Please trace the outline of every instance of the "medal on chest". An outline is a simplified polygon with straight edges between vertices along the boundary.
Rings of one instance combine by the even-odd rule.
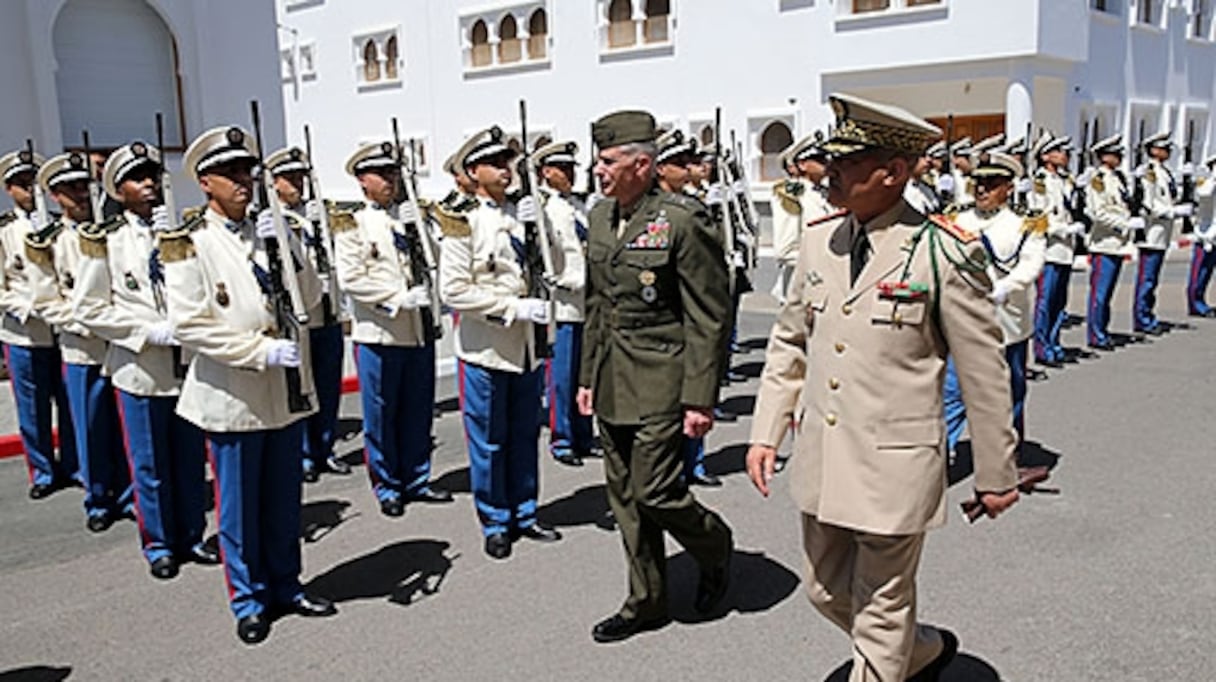
[[[137,280],[131,271],[126,271],[124,274],[124,284],[127,289],[131,291],[136,291],[140,288]]]
[[[222,307],[227,307],[230,303],[230,297],[227,291],[225,283],[219,281],[216,285],[215,300],[218,305]]]
[[[643,301],[647,303],[654,303],[657,299],[657,290],[654,286],[657,280],[657,276],[655,272],[651,270],[644,270],[637,276],[642,287],[640,294]]]

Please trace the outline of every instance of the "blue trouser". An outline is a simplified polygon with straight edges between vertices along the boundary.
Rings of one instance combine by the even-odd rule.
[[[431,467],[431,433],[434,411],[435,379],[435,351],[433,343],[418,348],[358,343],[355,356],[361,391],[367,467],[377,500],[386,501],[420,493],[429,486]]]
[[[205,525],[205,447],[203,431],[175,414],[177,396],[138,396],[119,390],[119,400],[127,450],[134,486],[137,515],[145,557],[151,563],[163,557],[186,552],[202,542]]]
[[[1035,315],[1035,355],[1038,360],[1053,362],[1064,361],[1065,355],[1060,339],[1063,324],[1067,319],[1067,299],[1071,265],[1058,263],[1046,263],[1039,280],[1038,293]]]
[[[1206,315],[1212,308],[1205,301],[1205,294],[1216,264],[1216,249],[1209,251],[1204,248],[1203,242],[1199,241],[1194,245],[1187,291],[1188,312],[1192,314]]]
[[[31,485],[60,485],[80,476],[75,437],[62,375],[61,355],[57,346],[45,347],[27,347],[16,345],[5,345],[5,355],[15,400],[19,430],[25,452]],[[57,421],[59,437],[59,460],[55,460],[52,421]],[[58,420],[53,420],[53,407],[58,410]]]
[[[324,463],[333,453],[341,394],[344,342],[341,325],[336,324],[309,330],[309,337],[311,358],[310,363],[318,406],[318,411],[304,420],[303,435],[303,471],[311,470]]]
[[[102,376],[102,366],[67,363],[65,367],[65,386],[74,426],[76,447],[80,460],[80,467],[85,489],[84,507],[89,516],[124,512],[132,503],[133,491],[123,445],[114,390],[108,377]]]
[[[525,528],[535,523],[538,491],[538,452],[537,441],[539,433],[538,405],[542,391],[543,375],[539,369],[520,374],[486,368],[462,361],[459,365],[462,411],[470,463],[470,478],[476,508],[485,536],[506,532],[512,528]]]
[[[210,459],[215,476],[220,546],[231,609],[237,619],[263,612],[272,606],[289,606],[303,594],[298,578],[301,570],[300,532],[302,471],[298,464],[296,451],[302,438],[303,422],[297,421],[280,429],[245,432],[208,433]]]
[[[579,413],[576,401],[576,396],[582,348],[583,322],[559,322],[556,327],[556,336],[552,358],[549,363],[548,391],[549,395],[550,451],[553,456],[569,455],[573,452],[584,454],[590,450],[593,444],[592,419]]]
[[[705,443],[704,438],[689,438],[685,436],[682,443],[682,454],[684,463],[683,472],[685,479],[688,480],[695,476],[704,476],[706,472],[704,463],[705,457]]]
[[[1027,391],[1026,369],[1027,365],[1028,339],[1005,346],[1005,355],[1010,373],[1010,388],[1013,407],[1013,424],[1018,436],[1018,445],[1019,451],[1024,437],[1024,415]],[[948,357],[946,376],[943,385],[943,401],[948,445],[949,451],[954,452],[967,424],[966,410],[963,400],[955,366],[952,357]]]
[[[1156,300],[1156,291],[1165,255],[1165,250],[1141,248],[1139,252],[1139,263],[1133,317],[1135,331],[1151,331],[1159,327],[1160,323],[1154,312]]]
[[[1122,264],[1122,256],[1094,252],[1091,256],[1090,279],[1090,288],[1087,317],[1087,344],[1093,345],[1110,343],[1109,328],[1111,301]]]

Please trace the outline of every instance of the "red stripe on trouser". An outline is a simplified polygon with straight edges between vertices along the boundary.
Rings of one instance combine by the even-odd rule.
[[[210,439],[205,439],[205,451],[207,459],[211,466],[213,478],[212,482],[215,499],[216,523],[217,529],[221,528],[220,520],[222,516],[222,496],[220,486],[218,482],[219,476],[211,446]],[[227,562],[222,542],[216,542],[221,561],[226,589],[230,603],[236,594],[229,575]]]
[[[1200,296],[1197,296],[1197,281],[1202,262],[1204,252],[1202,246],[1197,244],[1194,249],[1188,286],[1188,309],[1194,310],[1192,303]]]
[[[148,547],[150,540],[145,527],[139,493],[138,479],[131,449],[124,407],[120,390],[116,388],[114,392],[124,446],[124,453],[128,466],[129,474],[132,485],[132,492],[135,514],[141,540],[141,548]]]

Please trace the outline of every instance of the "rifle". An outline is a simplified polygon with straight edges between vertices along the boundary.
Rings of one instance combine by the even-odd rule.
[[[172,186],[171,176],[167,168],[164,143],[163,115],[158,111],[155,116],[156,125],[157,149],[161,171],[160,179],[162,203],[171,222],[178,220]],[[162,288],[163,284],[163,276],[155,276],[149,275],[152,282],[152,292],[157,311],[163,315],[167,313],[167,309]],[[182,354],[180,346],[171,345],[173,371],[175,378],[182,379],[186,377],[187,367],[182,361]],[[94,220],[100,221],[100,212],[95,214]],[[160,267],[158,262],[152,268]]]
[[[1194,204],[1194,196],[1195,186],[1193,168],[1191,173],[1183,173],[1180,203]],[[1189,165],[1193,163],[1194,120],[1189,120],[1186,144],[1184,151],[1184,164]],[[1192,216],[1183,217],[1182,233],[1190,233],[1194,231],[1194,224]]]
[[[953,163],[952,159],[953,155],[952,151],[954,126],[953,114],[948,114],[947,119],[947,125],[945,141],[945,153],[942,174],[953,179]],[[953,201],[954,197],[954,191],[941,191],[939,194],[939,202],[943,214]]]
[[[727,197],[722,197],[725,203],[717,208],[722,223],[724,252],[728,274],[729,290],[733,299],[737,286],[737,278],[732,258],[735,250],[735,233],[734,218],[730,206],[729,196],[733,193],[733,189],[728,186],[728,174],[722,150],[721,139],[721,107],[717,107],[715,111],[714,137],[715,151],[715,169],[717,177],[717,182],[726,185]]]
[[[414,219],[403,225],[406,232],[408,244],[407,252],[414,285],[421,285],[426,287],[430,296],[430,307],[419,311],[425,328],[431,330],[432,339],[440,339],[444,333],[441,315],[441,304],[438,288],[438,265],[431,247],[430,236],[425,229],[421,212],[415,191],[415,152],[414,139],[410,140],[410,164],[405,163],[400,137],[397,117],[392,117],[391,122],[395,159],[399,169],[399,185],[397,189],[397,199],[409,205]]]
[[[596,180],[594,171],[597,161],[594,137],[594,125],[592,125],[587,148],[588,152],[588,160],[586,172],[586,188],[584,200],[587,204],[591,203],[590,200],[596,189]],[[588,205],[586,210],[590,211],[590,206]]]
[[[543,209],[538,183],[527,136],[527,114],[526,101],[521,99],[519,104],[522,151],[521,196],[531,196],[538,214],[535,222],[529,221],[525,225],[529,296],[548,300],[549,322],[544,325],[537,324],[535,328],[536,340],[536,350],[538,357],[547,358],[552,357],[552,343],[555,338],[555,328],[556,300],[545,279],[555,275],[549,236],[544,216],[540,213]],[[541,266],[541,276],[537,276],[537,264]],[[536,253],[539,249],[539,259]]]
[[[1138,125],[1138,136],[1133,153],[1132,180],[1133,185],[1130,197],[1127,202],[1129,210],[1131,216],[1141,216],[1144,209],[1145,190],[1143,179],[1138,176],[1138,170],[1143,162],[1143,153],[1142,148],[1145,137],[1145,119],[1141,118]],[[1143,243],[1146,238],[1145,229],[1136,230],[1133,239],[1133,243]]]
[[[88,130],[82,130],[83,153],[85,158],[86,167],[89,174],[88,187],[91,210],[91,218],[93,222],[100,223],[103,219],[103,208],[104,204],[103,191],[97,179],[97,175],[92,158],[92,152]],[[163,156],[160,162],[164,163]]]
[[[34,213],[39,231],[49,227],[50,220],[50,216],[44,191],[36,178],[33,184],[34,208]],[[37,175],[37,166],[33,143],[32,139],[27,138],[26,143],[26,151],[29,157],[30,164],[35,166],[34,174]]]
[[[1092,226],[1092,220],[1086,211],[1086,192],[1084,186],[1078,187],[1074,182],[1073,191],[1068,203],[1071,219],[1075,222],[1084,225],[1087,232]],[[1084,121],[1081,139],[1081,149],[1077,157],[1075,178],[1080,178],[1086,170],[1090,148],[1090,121]],[[1082,235],[1075,235],[1074,240],[1074,253],[1082,249],[1084,241]],[[1097,127],[1097,119],[1093,123],[1093,129],[1096,139]]]
[[[734,154],[732,170],[735,181],[742,186],[742,191],[735,195],[745,227],[750,234],[754,246],[758,241],[758,216],[743,162],[743,151],[742,144],[736,141],[735,131],[731,130],[731,141]],[[756,248],[749,248],[748,269],[755,268],[758,264]]]
[[[322,313],[325,326],[331,326],[337,322],[335,303],[341,300],[338,279],[330,255],[333,251],[332,233],[329,223],[329,213],[324,201],[311,155],[312,150],[310,128],[304,124],[305,154],[308,160],[308,170],[305,179],[308,186],[308,197],[319,207],[318,216],[313,222],[313,233],[312,244],[316,268],[324,284],[322,296]]]
[[[1024,140],[1021,159],[1023,168],[1024,178],[1031,178],[1031,165],[1033,158],[1031,150],[1034,143],[1032,138],[1033,132],[1033,123],[1028,121]],[[1024,214],[1028,212],[1029,208],[1029,190],[1023,190],[1017,192],[1015,196],[1015,207],[1020,213]]]
[[[279,338],[299,343],[301,335],[300,329],[308,320],[296,277],[295,265],[290,253],[288,232],[277,196],[273,189],[271,176],[264,167],[262,155],[263,150],[258,102],[254,99],[250,104],[256,144],[256,162],[261,176],[256,184],[258,203],[264,209],[269,209],[273,218],[275,237],[264,240],[269,265],[270,295]],[[303,391],[300,369],[295,367],[284,367],[289,411],[294,413],[311,411],[311,399]]]

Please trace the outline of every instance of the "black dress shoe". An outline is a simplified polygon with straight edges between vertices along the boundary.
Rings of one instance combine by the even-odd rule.
[[[555,542],[560,540],[562,536],[558,531],[534,523],[524,528],[516,529],[513,533],[514,536],[520,538],[527,538],[538,542],[547,543]]]
[[[55,492],[56,488],[53,484],[36,484],[31,486],[28,493],[30,499],[36,500],[45,498]]]
[[[507,533],[496,533],[486,537],[484,547],[485,553],[494,559],[500,560],[509,557],[511,553],[511,542]]]
[[[959,643],[957,638],[952,632],[942,629],[937,629],[943,641],[943,651],[926,666],[911,677],[907,678],[907,682],[937,682],[941,679],[941,675],[957,653]]]
[[[405,506],[403,501],[399,499],[393,498],[394,499],[381,500],[379,504],[381,513],[386,516],[394,518],[403,516],[405,512]]]
[[[694,474],[690,477],[689,484],[707,487],[720,487],[722,484],[721,478],[709,472],[701,474]]]
[[[314,483],[319,481],[320,475],[316,468],[314,467],[303,470],[303,481],[306,483]]]
[[[730,584],[731,562],[733,551],[733,546],[724,563],[709,570],[702,569],[697,588],[694,604],[694,609],[700,614],[705,615],[710,613],[719,605],[726,594]]]
[[[327,617],[337,614],[337,609],[331,601],[320,597],[306,595],[302,595],[291,604],[288,610],[292,613],[302,617]]]
[[[584,463],[581,457],[573,452],[569,452],[554,457],[555,461],[566,466],[573,467],[581,467]]]
[[[425,503],[449,503],[453,501],[453,496],[449,491],[443,490],[438,490],[428,487],[409,496],[410,501],[415,501]]]
[[[597,436],[593,441],[585,453],[581,453],[584,458],[603,458],[605,453],[604,448]]]
[[[167,580],[175,578],[178,574],[179,570],[178,562],[171,556],[164,556],[152,562],[150,566],[150,574],[155,578],[161,580]]]
[[[205,545],[198,545],[191,548],[187,553],[187,558],[194,563],[202,565],[218,565],[221,561],[220,557],[218,552]]]
[[[616,614],[595,625],[592,630],[592,639],[599,643],[609,643],[625,640],[634,635],[642,632],[660,629],[671,622],[670,618],[666,616],[648,620],[638,619],[627,619],[618,614]]]
[[[86,528],[93,533],[100,533],[110,528],[114,521],[114,517],[108,512],[104,512],[88,515],[86,522]]]
[[[244,643],[248,645],[258,644],[266,639],[270,631],[270,620],[264,615],[259,613],[244,617],[238,620],[237,625],[237,636]]]
[[[329,472],[341,475],[347,475],[351,473],[351,468],[349,464],[335,456],[331,455],[325,461],[325,467]]]

